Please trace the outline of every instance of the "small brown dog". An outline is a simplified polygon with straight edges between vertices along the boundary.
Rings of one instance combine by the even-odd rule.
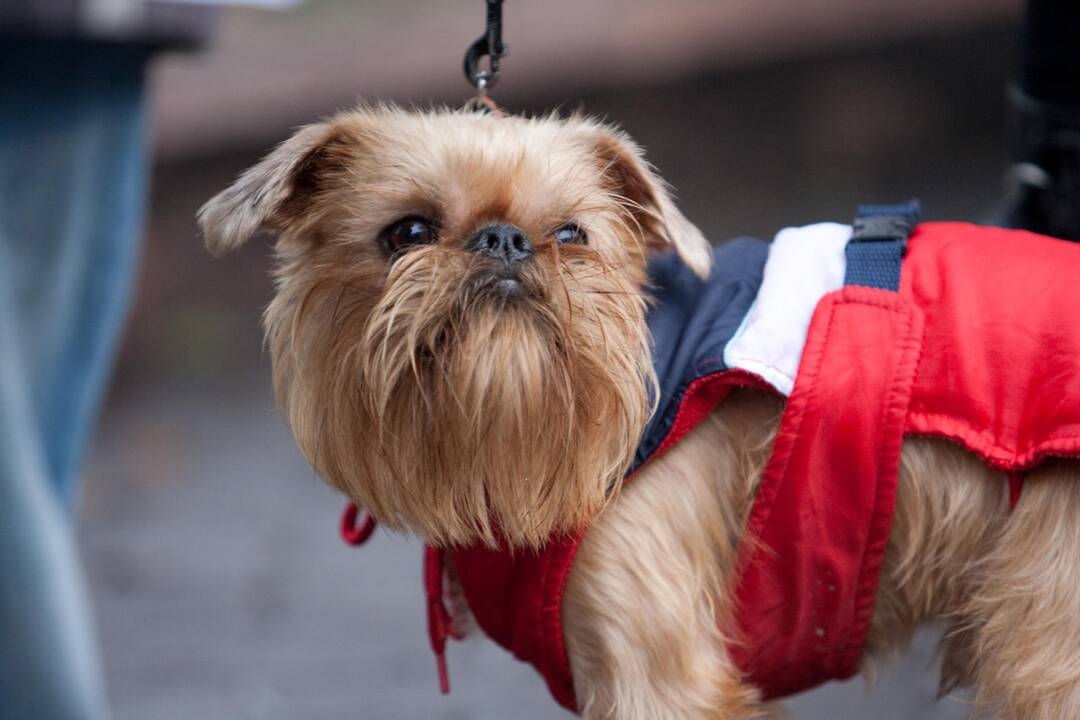
[[[503,543],[528,554],[554,537],[587,529],[565,587],[560,615],[578,708],[586,718],[747,718],[768,716],[769,707],[730,657],[729,644],[737,554],[784,405],[773,393],[738,388],[671,451],[642,468],[625,488],[620,487],[657,400],[646,313],[651,302],[645,268],[650,255],[671,249],[699,275],[709,274],[711,250],[625,135],[587,119],[521,118],[446,111],[420,113],[363,108],[302,129],[202,209],[200,219],[210,251],[219,254],[235,249],[262,228],[277,232],[277,293],[265,315],[277,391],[300,447],[319,474],[389,527],[409,529],[437,547]],[[1011,514],[1004,475],[947,440],[913,437],[904,440],[893,520],[865,650],[878,657],[903,647],[918,624],[942,619],[951,625],[944,643],[943,687],[974,684],[978,707],[1006,718],[1080,718],[1080,479],[1074,462],[1051,460],[1029,473],[1022,500]]]

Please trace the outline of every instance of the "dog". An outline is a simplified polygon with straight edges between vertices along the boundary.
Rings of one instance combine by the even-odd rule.
[[[751,254],[769,255],[765,245],[713,252],[627,135],[585,116],[522,118],[451,110],[409,111],[385,106],[359,108],[301,129],[202,208],[198,217],[209,249],[220,256],[262,231],[276,232],[276,292],[264,316],[277,394],[299,446],[318,474],[387,527],[414,532],[447,560],[446,576],[490,635],[541,670],[559,701],[588,718],[758,718],[780,713],[779,695],[828,679],[782,666],[770,682],[756,682],[763,672],[747,613],[760,612],[744,580],[748,562],[771,562],[758,512],[766,486],[780,477],[774,456],[781,444],[797,455],[799,446],[782,428],[806,395],[735,367],[680,389],[696,398],[696,412],[671,404],[656,358],[666,347],[650,324],[651,315]],[[854,544],[859,562],[857,600],[836,603],[848,636],[845,654],[826,644],[834,627],[805,621],[806,600],[783,598],[801,608],[765,644],[789,631],[829,674],[842,677],[903,649],[920,623],[945,622],[941,687],[973,686],[975,709],[1006,718],[1080,718],[1080,473],[1069,444],[1043,445],[1021,460],[974,451],[962,431],[940,430],[928,411],[922,433],[905,426],[882,433],[884,450],[865,460],[876,476],[865,495],[878,527]],[[917,348],[931,320],[866,288],[842,288],[831,314],[889,312],[882,340],[905,337],[881,382],[917,394],[920,375],[939,353]],[[535,595],[525,625],[501,604],[522,588]],[[916,232],[904,263],[919,262],[932,244]],[[812,355],[829,367],[832,344],[809,345],[801,361]],[[763,283],[782,287],[802,266],[786,276],[765,266]],[[840,522],[840,496],[834,508],[819,508],[814,522]],[[672,270],[663,300],[654,273],[657,262]],[[820,413],[844,413],[849,403],[842,393]],[[724,284],[728,306],[745,282]],[[642,458],[643,437],[663,438]],[[1074,248],[1050,250],[1075,263]],[[818,577],[814,592],[838,592]],[[878,428],[877,411],[858,416]],[[810,327],[820,322],[822,290]],[[836,237],[836,227],[810,231]],[[746,338],[745,319],[733,332]]]

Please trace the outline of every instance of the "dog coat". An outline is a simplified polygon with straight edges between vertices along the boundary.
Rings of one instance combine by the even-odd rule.
[[[658,410],[645,431],[629,474],[672,448],[715,409],[735,386],[762,387],[787,398],[776,439],[751,510],[739,561],[734,634],[728,650],[741,673],[768,698],[780,697],[856,673],[872,614],[878,580],[893,513],[901,443],[905,435],[939,436],[959,443],[1014,480],[1045,457],[1080,455],[1080,246],[1034,234],[955,223],[914,224],[917,205],[863,207],[855,226],[826,223],[782,230],[771,245],[745,238],[717,247],[711,277],[702,282],[671,253],[651,262],[649,275],[657,300],[648,317],[660,390]],[[447,549],[475,620],[491,638],[537,669],[562,707],[577,710],[560,613],[564,591],[582,533],[554,538],[538,552],[476,546]],[[446,690],[443,650],[451,626],[441,599],[442,551],[426,549],[430,633]]]

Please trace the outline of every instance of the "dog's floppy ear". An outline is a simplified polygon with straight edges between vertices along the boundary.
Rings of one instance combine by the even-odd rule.
[[[614,192],[621,197],[648,237],[652,248],[661,249],[666,246],[672,247],[688,267],[701,277],[706,278],[711,270],[712,256],[709,244],[699,229],[678,210],[666,185],[644,160],[641,150],[624,134],[619,131],[604,129],[595,136],[595,151],[607,178],[612,184]]]
[[[282,231],[312,211],[311,203],[330,170],[328,166],[341,159],[333,146],[341,146],[342,129],[331,121],[304,126],[277,147],[258,163],[240,175],[234,184],[207,202],[198,212],[198,219],[208,250],[214,255],[219,256],[236,249],[257,232],[264,229]]]

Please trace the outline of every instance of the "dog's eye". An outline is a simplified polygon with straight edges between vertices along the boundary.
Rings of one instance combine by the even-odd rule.
[[[585,244],[587,241],[587,236],[584,230],[574,223],[567,223],[556,230],[554,234],[555,240],[561,244]]]
[[[383,234],[388,249],[392,252],[405,250],[414,245],[431,244],[437,240],[437,234],[431,222],[424,218],[412,216],[401,219],[386,229]]]

